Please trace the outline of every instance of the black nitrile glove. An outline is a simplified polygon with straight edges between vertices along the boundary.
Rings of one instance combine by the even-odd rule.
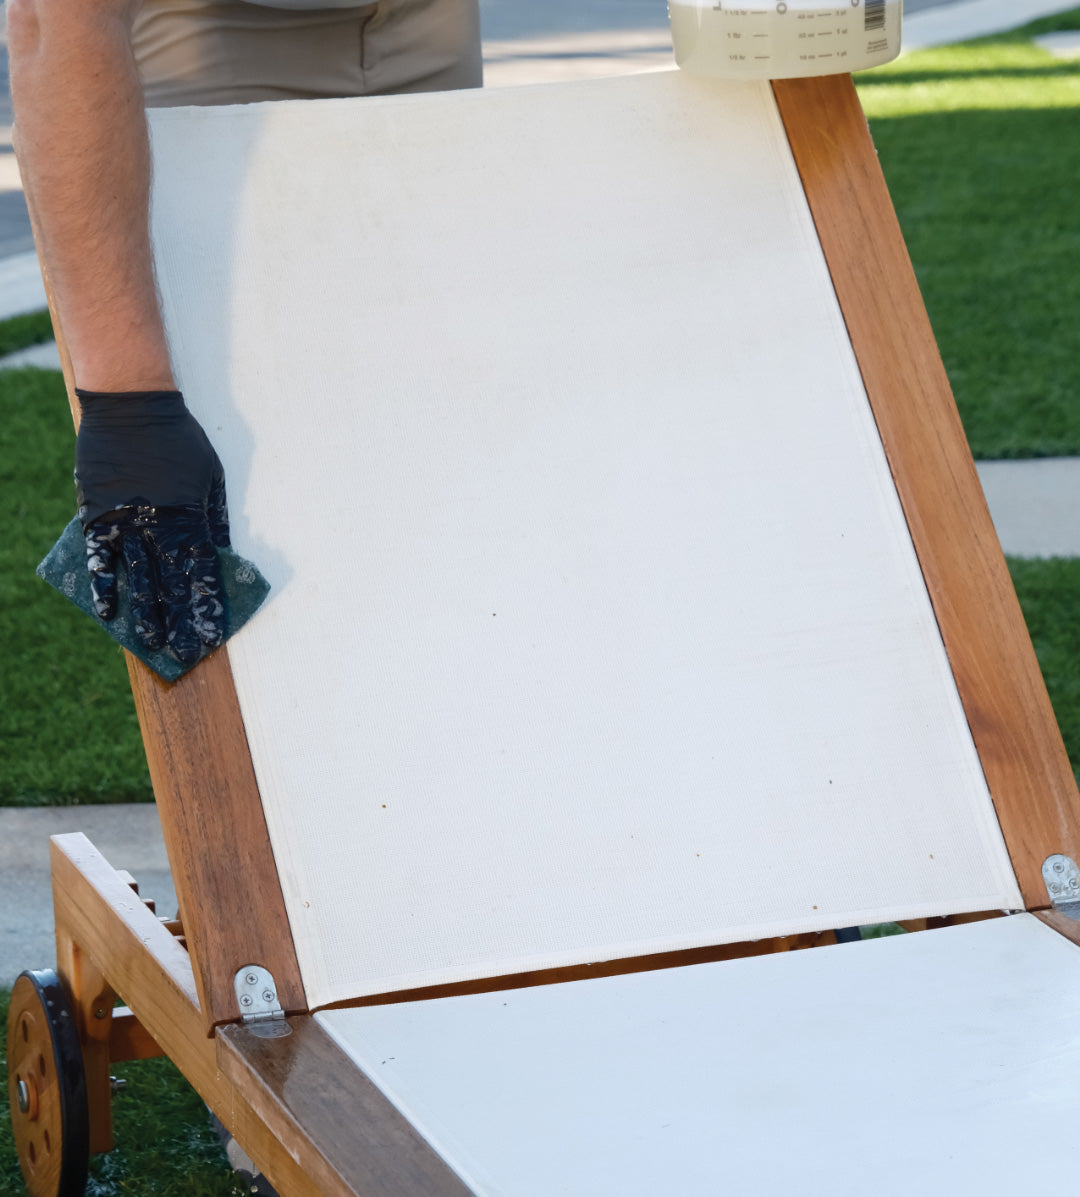
[[[218,456],[178,391],[102,393],[77,390],[82,412],[76,447],[76,479],[79,514],[86,536],[87,561],[95,610],[104,621],[117,616],[117,567],[122,558],[127,570],[133,622],[140,641],[150,650],[166,648],[183,664],[190,665],[223,641],[225,617],[222,584],[216,549],[230,545],[224,476]]]

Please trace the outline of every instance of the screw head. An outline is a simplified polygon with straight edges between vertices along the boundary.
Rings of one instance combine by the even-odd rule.
[[[30,1104],[30,1091],[27,1082],[21,1078],[19,1078],[16,1085],[17,1103],[19,1111],[24,1115],[29,1114]]]
[[[258,982],[258,975],[250,971],[245,977],[245,981],[248,985],[255,986]]]
[[[252,1005],[253,999],[250,995],[245,994],[240,997],[240,1004],[246,1007]]]
[[[98,1007],[93,1012],[93,1017],[98,1020],[102,1020],[106,1018],[109,1012],[105,1007]]]
[[[1054,871],[1059,873],[1063,872],[1065,867],[1063,862],[1059,860],[1054,863],[1053,867]]]
[[[275,1001],[276,995],[271,989],[265,989],[262,994],[263,1001],[270,1003]]]

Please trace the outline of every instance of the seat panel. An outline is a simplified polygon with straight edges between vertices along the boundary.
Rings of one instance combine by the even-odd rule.
[[[554,88],[153,113],[155,245],[168,327],[183,387],[227,464],[237,545],[260,564],[276,589],[265,611],[232,642],[230,657],[309,1000],[316,1005],[395,989],[877,920],[1022,905],[770,89],[661,74]]]
[[[642,974],[456,998],[324,1012],[316,1018],[478,1194],[533,1197],[562,1193],[609,1197],[675,1192],[684,1197],[724,1194],[947,1195],[976,1192],[992,1197],[1051,1188],[1075,1163],[1075,1127],[1080,1105],[1080,949],[1027,914],[911,935]]]

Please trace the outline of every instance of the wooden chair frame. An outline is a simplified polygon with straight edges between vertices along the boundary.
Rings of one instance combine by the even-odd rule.
[[[466,1192],[459,1179],[309,1016],[226,651],[219,652],[176,684],[166,684],[131,656],[128,665],[183,921],[163,922],[133,894],[129,879],[110,867],[82,835],[54,838],[52,862],[59,971],[72,1001],[84,1052],[90,1094],[92,1151],[111,1148],[109,1068],[111,1061],[167,1054],[283,1194],[442,1195]],[[774,83],[774,90],[1026,907],[1078,944],[1080,926],[1051,909],[1041,865],[1054,852],[1080,859],[1080,797],[987,508],[863,113],[849,76]],[[233,979],[238,970],[255,962],[271,971],[294,1034],[284,1039],[260,1039],[241,1026]],[[669,954],[602,966],[606,972],[625,972],[831,941],[828,933],[784,941]],[[399,995],[398,999],[573,979],[585,973],[573,968]],[[73,412],[78,420],[70,363],[61,349]]]

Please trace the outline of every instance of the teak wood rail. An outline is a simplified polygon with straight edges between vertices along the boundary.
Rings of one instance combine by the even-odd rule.
[[[956,681],[1026,907],[1032,911],[1050,905],[1040,868],[1055,851],[1080,860],[1080,796],[968,447],[950,387],[862,109],[850,75],[775,82],[773,88],[886,453]]]

